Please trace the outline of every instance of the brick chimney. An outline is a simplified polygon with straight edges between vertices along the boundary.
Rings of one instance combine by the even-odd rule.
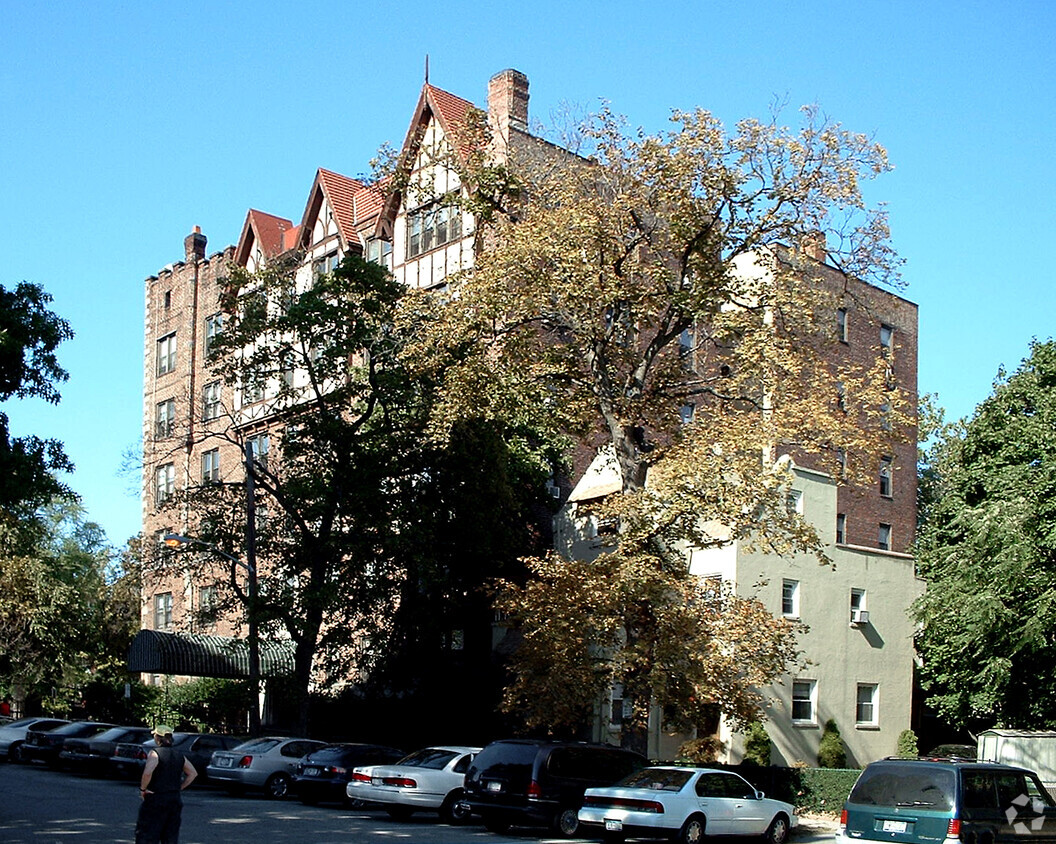
[[[815,230],[801,236],[800,241],[800,247],[805,254],[816,261],[821,263],[825,263],[828,257],[826,232]]]
[[[186,260],[189,264],[192,260],[200,260],[204,259],[207,241],[207,237],[202,234],[199,226],[195,226],[192,233],[186,237],[184,242]]]
[[[488,82],[488,107],[489,121],[494,131],[508,141],[510,127],[524,131],[528,130],[528,116],[529,84],[527,76],[517,70],[507,69],[495,74]]]

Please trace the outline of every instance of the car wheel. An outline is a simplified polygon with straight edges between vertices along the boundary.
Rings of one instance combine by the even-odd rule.
[[[9,748],[8,754],[9,758],[12,762],[22,764],[26,762],[27,760],[23,749],[22,742],[14,742]]]
[[[510,821],[502,817],[493,817],[484,817],[483,823],[484,827],[490,832],[497,834],[504,834],[509,831],[512,825]]]
[[[449,824],[462,824],[468,822],[471,817],[471,809],[469,803],[463,800],[463,793],[460,788],[449,793],[440,808],[439,813],[441,820]]]
[[[693,815],[685,821],[678,833],[677,840],[680,844],[700,844],[703,840],[705,836],[705,819],[701,816],[697,815]]]
[[[400,805],[387,805],[384,810],[392,819],[401,821],[410,818],[414,810],[408,806]]]
[[[562,807],[553,818],[552,826],[555,832],[562,837],[569,838],[574,837],[579,828],[578,813],[578,809],[574,807]]]
[[[784,844],[788,840],[790,828],[788,818],[782,814],[778,814],[772,821],[765,834],[764,838],[767,844]]]
[[[286,773],[278,772],[271,775],[265,783],[265,794],[272,799],[281,799],[289,794],[291,779]]]

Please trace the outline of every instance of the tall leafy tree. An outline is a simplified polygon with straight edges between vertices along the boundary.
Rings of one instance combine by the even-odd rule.
[[[1014,373],[999,371],[990,396],[978,406],[974,415],[935,444],[930,462],[932,499],[922,526],[918,554],[920,572],[928,587],[913,609],[920,626],[918,645],[922,659],[922,679],[930,704],[951,723],[960,726],[998,725],[1029,729],[1049,726],[1056,717],[1056,681],[1051,670],[1056,654],[1052,633],[1056,623],[1056,342],[1032,342],[1029,355]]]
[[[57,385],[67,379],[67,373],[59,364],[56,352],[58,345],[74,336],[69,324],[49,309],[52,298],[40,285],[23,282],[11,290],[0,285],[0,402],[13,398],[36,397],[52,403],[58,402],[60,397]],[[48,502],[56,495],[70,495],[69,491],[55,476],[55,472],[72,471],[72,466],[59,441],[30,436],[11,437],[7,413],[0,412],[0,509],[23,516]]]
[[[858,280],[897,285],[899,260],[890,246],[884,210],[866,208],[859,183],[889,169],[883,147],[806,109],[800,129],[745,119],[730,133],[708,112],[677,113],[667,134],[630,133],[615,115],[603,112],[583,129],[581,156],[518,137],[505,148],[480,121],[472,142],[460,139],[450,165],[460,173],[480,248],[473,268],[457,280],[457,296],[408,307],[406,323],[419,326],[409,358],[415,367],[448,366],[431,426],[441,440],[457,419],[507,417],[513,408],[546,430],[579,436],[590,445],[607,445],[618,465],[622,488],[597,509],[600,517],[619,526],[619,540],[592,566],[550,557],[529,561],[537,581],[503,584],[499,601],[524,633],[507,705],[517,710],[530,700],[541,723],[543,712],[561,713],[566,726],[582,718],[604,688],[618,682],[636,705],[632,726],[641,727],[652,703],[690,721],[709,703],[742,720],[753,716],[759,701],[753,688],[778,675],[791,653],[793,632],[784,622],[735,624],[730,619],[762,619],[763,609],[731,594],[722,603],[703,601],[688,572],[688,548],[719,546],[735,540],[778,552],[822,549],[814,529],[784,506],[790,468],[782,453],[836,467],[838,450],[851,456],[850,480],[871,478],[880,459],[912,420],[905,396],[886,379],[883,365],[836,367],[826,351],[836,340],[833,314],[849,289],[822,268],[811,246],[827,235],[827,260]],[[557,657],[577,667],[575,696],[549,678],[547,666]],[[749,628],[768,633],[742,649],[738,666],[721,662]],[[754,661],[767,670],[750,678],[738,667]]]
[[[0,661],[0,685],[17,699],[45,701],[58,711],[67,711],[91,679],[124,677],[123,669],[133,632],[138,625],[138,597],[134,576],[115,563],[101,527],[87,520],[80,504],[59,498],[41,510],[40,529],[29,543],[24,533],[0,527],[0,641],[5,642]]]
[[[241,572],[232,567],[221,586],[226,607],[253,613],[265,635],[277,631],[294,642],[299,727],[307,728],[309,686],[344,686],[350,678],[380,693],[414,692],[430,662],[440,664],[442,643],[462,645],[462,622],[453,619],[459,606],[491,629],[474,591],[480,570],[517,557],[505,546],[523,537],[524,505],[510,497],[512,483],[541,464],[496,443],[486,430],[467,428],[462,441],[477,467],[488,463],[491,474],[482,482],[424,436],[434,384],[410,376],[399,354],[407,339],[394,324],[394,312],[405,290],[381,266],[350,255],[334,273],[320,274],[298,290],[296,261],[277,261],[256,272],[232,271],[224,330],[216,342],[213,365],[231,388],[267,396],[270,446],[266,459],[256,451],[249,467],[256,494],[256,551],[260,588],[257,604],[250,607]],[[245,559],[246,520],[243,484],[239,482],[187,490],[201,521],[196,533],[236,558]],[[222,436],[238,441],[261,431],[236,413]],[[501,520],[511,528],[480,546],[482,515]],[[196,556],[202,578],[215,569],[216,559],[205,552]],[[511,475],[511,483],[498,478],[492,457]],[[479,654],[484,637],[476,636],[471,643]],[[493,493],[478,513],[473,505]]]

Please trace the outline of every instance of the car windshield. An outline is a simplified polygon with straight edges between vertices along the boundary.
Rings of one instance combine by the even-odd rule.
[[[877,765],[864,770],[848,797],[850,803],[888,807],[918,807],[946,811],[952,809],[955,790],[955,773],[953,769],[904,765]]]
[[[241,744],[234,748],[234,751],[264,753],[278,745],[281,740],[273,738],[259,738],[250,740]]]
[[[457,756],[455,752],[433,748],[427,748],[415,752],[401,759],[397,764],[408,767],[417,767],[431,769],[442,769],[453,759]]]
[[[632,774],[617,784],[621,787],[636,788],[677,792],[686,784],[694,772],[690,770],[664,769],[643,769]]]

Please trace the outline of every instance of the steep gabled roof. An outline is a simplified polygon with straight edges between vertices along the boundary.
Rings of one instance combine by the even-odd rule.
[[[469,127],[469,113],[477,107],[470,102],[425,82],[423,87],[408,130],[401,148],[400,159],[402,163],[409,164],[417,154],[421,141],[421,132],[432,117],[438,121],[447,139],[460,158],[467,159],[472,149]],[[380,229],[384,221],[392,222],[402,196],[399,191],[393,191],[387,196],[377,224]]]
[[[235,254],[235,263],[245,267],[255,244],[259,244],[261,250],[266,257],[271,258],[287,250],[286,242],[288,234],[296,228],[290,220],[251,208],[247,215]]]
[[[304,248],[310,246],[309,240],[324,199],[330,206],[333,211],[343,251],[347,251],[350,244],[360,242],[355,227],[354,195],[365,186],[359,181],[319,167],[316,175],[300,227],[299,245]]]

